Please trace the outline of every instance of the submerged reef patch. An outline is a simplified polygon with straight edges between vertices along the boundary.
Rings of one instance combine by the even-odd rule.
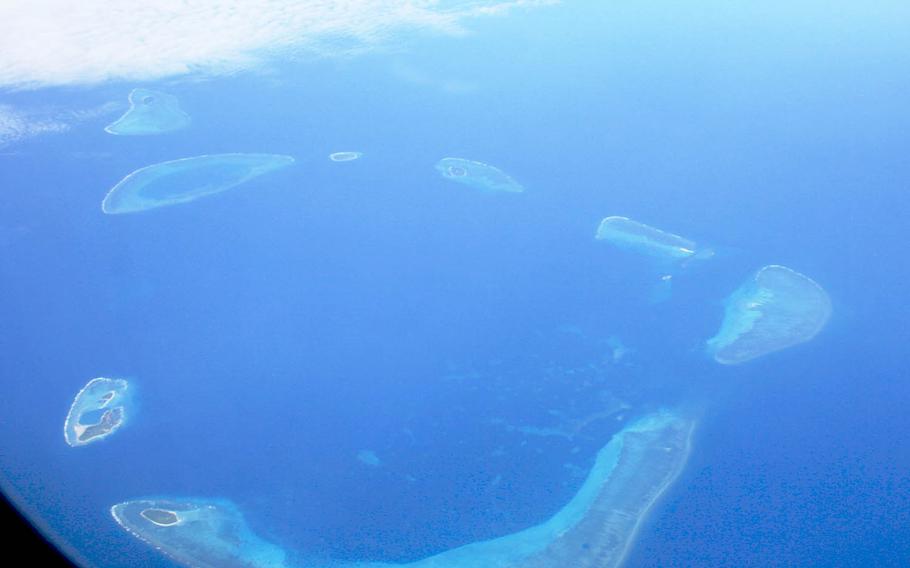
[[[831,301],[824,289],[810,278],[784,266],[770,265],[762,268],[728,297],[725,303],[725,313],[720,329],[715,336],[707,341],[707,351],[719,363],[727,365],[737,364],[811,340],[826,324],[832,312]]]
[[[366,449],[358,451],[356,456],[358,461],[365,465],[372,467],[376,467],[382,464],[380,459],[374,451]]]

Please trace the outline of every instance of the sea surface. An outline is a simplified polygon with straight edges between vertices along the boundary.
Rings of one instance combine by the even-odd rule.
[[[899,2],[700,3],[538,2],[465,18],[456,30],[403,28],[356,50],[341,36],[319,51],[277,50],[235,68],[153,73],[139,68],[102,78],[22,81],[0,50],[0,475],[5,493],[59,546],[86,566],[172,566],[169,559],[119,527],[109,512],[114,503],[150,496],[230,499],[256,534],[296,555],[348,561],[406,562],[543,523],[574,496],[601,448],[629,422],[659,408],[681,409],[699,420],[686,468],[644,519],[625,566],[906,566],[910,561],[910,404],[907,221],[910,216],[910,8]],[[724,299],[759,268],[780,263],[812,278],[831,298],[831,320],[812,340],[736,365],[720,365],[704,351],[724,316]],[[295,164],[192,202],[123,215],[104,215],[99,204],[113,185],[138,168],[169,160],[223,152],[293,155]],[[673,273],[672,294],[656,302],[653,292],[662,274],[647,257],[594,239],[599,222],[619,214],[711,247],[715,255]],[[133,393],[126,424],[106,439],[79,448],[66,445],[62,425],[76,393],[93,377],[126,378]],[[173,95],[191,120],[186,128],[157,135],[117,136],[103,130],[128,109],[127,96],[137,86]],[[433,166],[446,156],[492,164],[524,186],[521,193],[485,192],[444,178]],[[363,152],[357,160],[336,163],[327,156],[340,151]]]

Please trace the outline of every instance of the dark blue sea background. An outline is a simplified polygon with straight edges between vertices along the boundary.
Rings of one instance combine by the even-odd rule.
[[[0,92],[0,102],[20,108],[85,109],[116,102],[109,111],[59,134],[49,133],[0,148],[0,370],[0,466],[7,491],[42,529],[87,566],[167,566],[168,560],[118,527],[108,510],[115,503],[148,495],[224,498],[235,502],[253,531],[297,555],[352,560],[412,561],[462,544],[518,531],[551,517],[578,489],[596,453],[623,424],[658,407],[680,409],[700,419],[685,471],[652,511],[639,534],[627,566],[906,566],[910,560],[910,388],[908,384],[907,233],[910,214],[910,9],[902,3],[571,2],[468,22],[464,37],[403,32],[390,48],[344,57],[277,59],[261,70],[230,76]],[[703,350],[722,319],[724,298],[765,264],[783,264],[815,279],[833,299],[833,318],[813,341],[739,365],[719,366]],[[136,215],[104,215],[99,202],[113,185],[136,168],[171,159],[224,152],[293,154],[297,164],[218,195]],[[607,215],[625,215],[715,248],[716,257],[681,270],[667,302],[649,301],[658,274],[646,258],[594,241],[596,225]],[[128,425],[105,441],[76,449],[65,445],[62,422],[77,390],[96,376],[127,378],[136,391]],[[128,92],[138,85],[175,95],[193,122],[186,130],[148,137],[111,136],[102,129],[125,111]],[[432,166],[446,155],[493,163],[526,186],[523,194],[485,194],[442,178]],[[519,427],[561,428],[602,412],[619,400],[629,405],[622,417],[594,418],[571,437],[537,435]],[[363,151],[357,162],[332,163],[329,152]],[[630,350],[614,363],[611,336]],[[357,459],[362,449],[376,453],[378,466]]]

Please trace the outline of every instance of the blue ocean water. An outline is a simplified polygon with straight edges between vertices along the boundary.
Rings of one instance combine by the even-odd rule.
[[[543,521],[573,497],[598,451],[624,423],[596,415],[622,401],[627,419],[663,406],[687,408],[701,416],[691,456],[681,476],[643,522],[627,566],[903,566],[910,560],[910,470],[905,297],[910,130],[908,8],[896,4],[704,4],[576,2],[470,21],[468,35],[404,34],[397,47],[346,56],[271,61],[267,69],[224,76],[172,77],[140,84],[175,96],[193,121],[188,129],[158,136],[118,138],[102,130],[122,113],[136,80],[0,92],[2,104],[24,109],[109,109],[60,133],[47,133],[0,147],[0,260],[4,394],[0,399],[0,467],[7,492],[63,547],[96,566],[171,566],[166,558],[119,528],[108,511],[113,503],[151,495],[230,498],[256,534],[300,555],[347,560],[413,561],[463,544],[508,534]],[[832,296],[833,317],[813,341],[734,367],[719,366],[702,349],[721,321],[724,298],[758,267],[782,263],[812,277]],[[296,165],[203,200],[134,215],[104,216],[99,202],[130,171],[165,160],[227,152],[293,154]],[[657,304],[648,301],[656,277],[642,259],[594,241],[596,225],[606,215],[624,215],[716,247],[717,257],[675,275],[672,298]],[[129,423],[109,439],[81,449],[66,446],[61,428],[74,393],[94,376],[127,377],[137,392]],[[432,166],[447,155],[494,163],[526,186],[520,195],[483,194],[441,178]],[[347,150],[364,152],[359,160],[335,164],[327,155]],[[612,361],[611,336],[630,349],[621,361]],[[366,449],[379,464],[357,459]]]

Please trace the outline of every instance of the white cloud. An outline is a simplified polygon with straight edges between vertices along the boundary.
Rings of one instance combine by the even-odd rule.
[[[85,109],[70,109],[60,110],[48,109],[28,110],[18,109],[10,105],[0,104],[0,149],[16,142],[37,136],[50,133],[61,133],[69,130],[75,125],[109,115],[122,109],[123,104],[113,103],[107,103],[96,107]]]
[[[8,105],[0,105],[0,148],[22,139],[49,132],[63,132],[69,128],[65,123],[48,119],[34,119]]]
[[[499,0],[447,3],[431,0],[161,0],[146,2],[119,0],[4,0],[0,2],[0,88],[34,88],[57,85],[90,84],[113,80],[148,80],[191,73],[219,74],[254,68],[276,57],[293,57],[308,53],[333,54],[339,50],[364,49],[388,41],[397,32],[410,29],[432,30],[445,33],[460,33],[467,18],[499,14],[513,8],[552,3],[552,0]]]

